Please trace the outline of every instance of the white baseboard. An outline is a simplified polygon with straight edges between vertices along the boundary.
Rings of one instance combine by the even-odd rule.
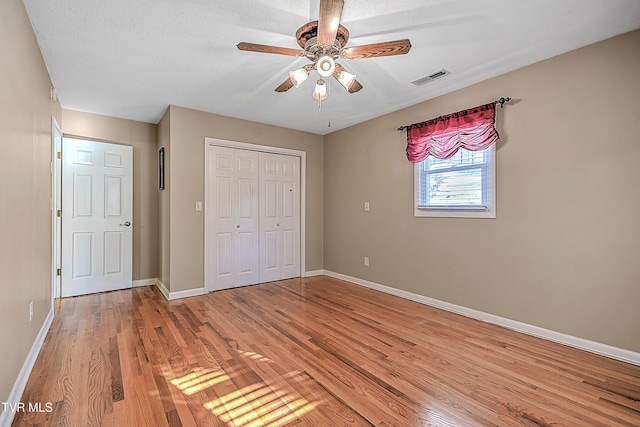
[[[615,347],[543,328],[465,307],[428,297],[361,279],[330,271],[324,270],[322,274],[335,278],[410,300],[482,321],[495,324],[513,330],[544,339],[573,347],[640,366],[640,353]]]
[[[325,274],[324,270],[315,270],[311,271],[307,271],[305,272],[303,277],[309,277],[320,276]]]
[[[198,288],[180,291],[171,292],[170,291],[168,300],[172,300],[190,297],[203,295],[206,293],[204,287],[200,288]]]
[[[156,286],[164,296],[167,300],[170,300],[169,296],[170,294],[169,290],[166,287],[162,282],[158,279],[155,284]]]
[[[136,280],[132,282],[132,286],[133,288],[138,287],[150,286],[155,285],[157,284],[158,280],[157,278],[148,278],[150,279],[146,279]]]
[[[170,292],[166,287],[159,279],[155,279],[154,283],[165,297],[168,300],[173,300],[195,296],[203,295],[206,293],[204,287],[180,291]]]
[[[15,407],[20,400],[31,372],[38,356],[45,339],[48,331],[54,319],[54,312],[52,308],[46,317],[36,338],[28,354],[17,378],[7,400],[8,405],[2,405],[8,408]],[[11,424],[16,413],[10,410],[5,410],[0,415],[0,427],[9,427]]]

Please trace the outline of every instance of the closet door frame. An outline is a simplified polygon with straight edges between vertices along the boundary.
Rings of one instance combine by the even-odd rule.
[[[207,238],[211,230],[211,224],[208,224],[206,213],[209,206],[210,202],[206,196],[209,190],[209,181],[210,179],[208,167],[210,153],[208,146],[214,146],[246,150],[276,154],[281,154],[298,157],[300,158],[300,276],[304,278],[306,270],[305,240],[306,228],[306,152],[298,150],[269,146],[205,137],[204,146],[205,155],[204,160],[205,173],[204,176],[204,192],[205,196],[204,205],[205,210],[204,233],[204,267],[205,293],[215,290],[212,286],[211,276],[213,275],[207,262],[209,253],[214,249],[210,246],[212,242]]]

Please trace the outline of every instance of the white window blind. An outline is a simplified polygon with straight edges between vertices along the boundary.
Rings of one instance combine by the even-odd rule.
[[[495,190],[495,145],[481,151],[469,151],[461,148],[454,156],[447,159],[440,159],[430,156],[424,160],[415,164],[415,216],[477,217],[495,218],[494,196]]]

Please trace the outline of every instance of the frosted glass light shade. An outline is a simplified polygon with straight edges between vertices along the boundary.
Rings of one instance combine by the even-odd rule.
[[[348,91],[355,81],[357,76],[346,71],[343,71],[338,74],[337,79],[342,86],[346,89],[347,89]]]
[[[328,95],[327,92],[325,81],[323,79],[319,79],[316,84],[315,87],[313,94],[314,99],[321,101],[327,98]]]
[[[292,71],[289,72],[289,77],[293,84],[296,88],[301,84],[308,78],[309,72],[305,68],[302,68]]]

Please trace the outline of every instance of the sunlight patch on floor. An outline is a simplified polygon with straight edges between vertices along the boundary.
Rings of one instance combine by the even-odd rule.
[[[199,368],[192,373],[179,378],[173,379],[170,382],[185,394],[190,396],[229,379],[222,369],[214,370],[207,370]]]
[[[267,382],[259,381],[227,393],[223,395],[216,393],[216,385],[225,383],[223,389],[227,391],[236,383],[225,372],[222,367],[215,369],[196,368],[192,373],[170,380],[171,384],[188,396],[198,393],[212,387],[215,394],[218,398],[207,402],[202,406],[231,427],[271,427],[282,426],[294,421],[306,413],[314,409],[315,405],[298,394],[292,385],[297,384],[304,389],[304,383],[310,380],[306,374],[295,371],[284,374],[280,380]],[[255,352],[238,350],[240,355],[253,361],[264,363],[269,363],[273,360]]]
[[[271,362],[271,359],[268,358],[260,354],[254,352],[239,350],[238,351],[240,354],[249,358],[256,361],[267,362]]]
[[[266,383],[260,382],[237,390],[205,404],[205,408],[211,411],[223,421],[234,427],[278,426],[283,425],[312,410],[314,405],[289,390],[276,386],[270,386]]]

